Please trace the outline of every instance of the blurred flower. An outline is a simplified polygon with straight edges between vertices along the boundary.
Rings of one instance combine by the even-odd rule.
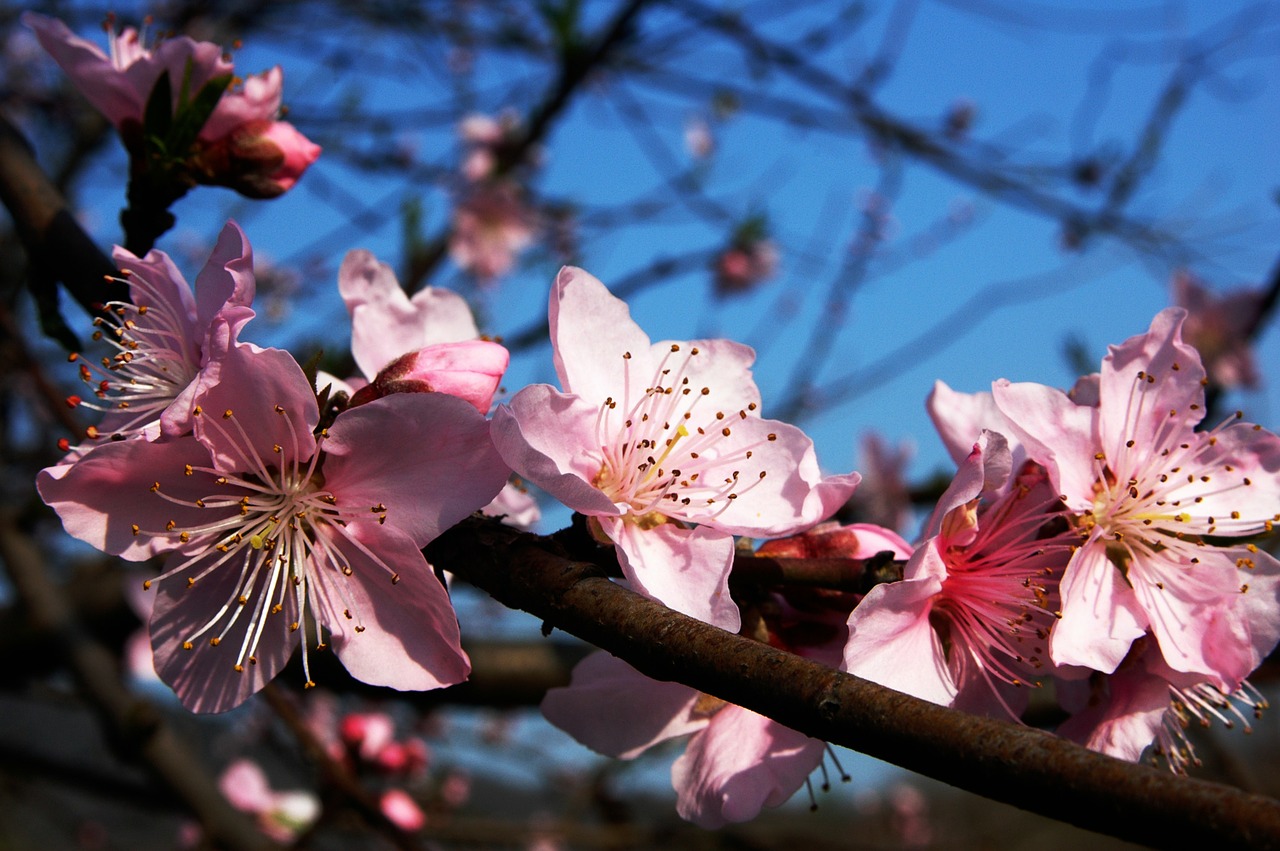
[[[827,517],[846,501],[860,480],[858,474],[822,477],[812,442],[798,427],[758,417],[759,394],[749,369],[755,353],[727,339],[653,343],[631,318],[627,306],[586,271],[567,267],[560,272],[550,295],[549,320],[556,368],[563,392],[544,384],[526,387],[493,414],[493,437],[499,451],[517,473],[590,519],[596,532],[615,545],[623,573],[633,589],[691,616],[736,632],[741,619],[726,586],[734,552],[734,534],[768,537],[797,533]]]
[[[468,182],[479,182],[496,176],[496,171],[502,149],[513,141],[520,128],[520,118],[514,110],[506,109],[496,117],[476,113],[466,116],[458,125],[458,134],[465,148],[461,172]]]
[[[861,520],[897,530],[905,529],[913,520],[913,508],[905,471],[915,450],[911,442],[903,442],[891,448],[881,435],[873,431],[863,434],[859,465],[863,473],[863,481],[851,500]]]
[[[1258,386],[1259,378],[1254,361],[1248,331],[1259,320],[1265,293],[1260,290],[1237,290],[1221,296],[1206,287],[1188,271],[1178,271],[1172,278],[1172,299],[1174,304],[1186,309],[1187,316],[1182,328],[1186,341],[1197,349],[1212,380],[1225,389],[1239,387],[1254,388]]]
[[[276,791],[272,789],[265,774],[257,764],[247,759],[240,759],[230,764],[220,776],[218,786],[222,793],[235,808],[255,816],[259,829],[275,842],[290,843],[317,821],[320,814],[320,801],[314,794],[302,790]]]
[[[749,219],[737,228],[730,243],[713,261],[714,289],[716,295],[722,297],[747,292],[776,275],[778,264],[778,250],[768,237],[766,221],[758,216]]]
[[[379,806],[384,816],[395,825],[408,832],[415,832],[420,830],[426,825],[426,817],[414,799],[401,789],[393,788],[383,792],[379,800]]]
[[[481,282],[488,282],[509,272],[514,264],[516,255],[532,243],[538,226],[535,214],[527,205],[518,186],[505,182],[478,185],[467,191],[454,207],[453,224],[449,245],[450,258],[462,269],[471,273]]]
[[[709,125],[703,117],[694,117],[686,120],[684,127],[684,142],[686,150],[694,160],[702,160],[708,158],[715,152],[716,142]]]
[[[945,137],[953,141],[959,141],[967,137],[973,125],[977,115],[977,106],[973,101],[966,98],[961,98],[951,105],[946,114],[943,125],[943,130]]]

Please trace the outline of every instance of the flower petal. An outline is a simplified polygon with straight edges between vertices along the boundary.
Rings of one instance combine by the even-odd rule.
[[[137,439],[99,444],[72,464],[50,467],[40,471],[35,482],[42,499],[58,513],[68,534],[103,551],[136,562],[171,549],[177,544],[165,538],[162,531],[171,519],[180,527],[194,527],[208,521],[210,516],[201,509],[179,505],[152,492],[154,482],[160,482],[163,494],[189,503],[208,494],[208,479],[183,475],[187,465],[208,465],[209,453],[196,439],[188,437],[155,444]],[[132,525],[149,534],[133,534]]]
[[[312,566],[310,588],[314,590],[321,619],[329,630],[335,651],[351,675],[363,682],[404,690],[427,690],[463,682],[470,671],[469,660],[461,648],[457,618],[446,591],[412,539],[394,527],[368,522],[348,524],[345,536],[336,534],[330,540],[347,560],[353,572],[349,578],[331,566]],[[400,575],[393,584],[392,573]]]
[[[564,394],[547,385],[531,385],[521,390],[505,405],[500,406],[494,414],[490,431],[497,450],[512,469],[573,510],[589,515],[617,515],[621,510],[593,483],[603,467],[596,430],[598,408],[585,402],[575,395]]]
[[[400,355],[434,344],[478,339],[479,334],[469,307],[460,295],[443,289],[426,287],[415,294],[411,301],[400,286],[390,266],[381,262],[368,250],[355,250],[348,253],[339,271],[338,287],[352,319],[352,354],[365,377],[371,379],[388,363]]]
[[[595,752],[623,759],[631,759],[658,743],[706,727],[707,719],[693,714],[699,694],[696,690],[678,683],[658,681],[648,678],[621,660],[602,651],[593,653],[574,666],[569,687],[549,689],[540,707],[546,719]]]
[[[780,806],[795,793],[821,761],[825,744],[743,708],[728,704],[714,715],[709,725],[691,739],[687,750],[672,766],[672,782],[677,791],[677,813],[707,830],[754,819],[763,807]]]
[[[297,645],[302,631],[291,631],[290,625],[299,621],[295,596],[286,592],[281,600],[282,610],[276,614],[258,610],[269,605],[269,568],[261,570],[250,588],[242,588],[241,561],[224,564],[189,586],[180,575],[159,582],[150,628],[155,668],[161,679],[172,688],[183,705],[193,712],[212,713],[227,711],[243,703],[283,669]],[[235,668],[254,621],[261,622],[261,633],[252,660],[246,658],[239,672]],[[195,578],[223,555],[215,550],[191,564],[185,575]],[[224,606],[235,610],[237,594],[248,600],[227,632]],[[183,557],[175,554],[169,558],[169,567]],[[211,646],[210,639],[221,636],[218,646]],[[219,622],[198,636],[216,617]]]
[[[1147,618],[1134,593],[1106,553],[1105,542],[1095,535],[1071,557],[1060,584],[1062,615],[1053,628],[1050,639],[1050,654],[1055,664],[1084,666],[1105,673],[1113,672],[1124,658],[1133,642],[1145,633]]]
[[[604,532],[615,542],[623,572],[636,591],[680,612],[736,634],[741,625],[741,614],[729,593],[728,577],[733,564],[734,546],[733,536],[702,526],[691,529],[668,523],[645,529],[622,518],[602,517],[600,521]]]
[[[506,483],[510,471],[490,442],[488,423],[469,403],[445,393],[394,394],[345,411],[336,418],[325,442],[325,487],[337,496],[340,505],[363,507],[386,506],[387,524],[397,526],[420,547],[493,499]]]
[[[633,372],[647,382],[656,373],[656,361],[648,365],[651,349],[650,339],[631,317],[628,306],[609,292],[602,282],[586,271],[573,267],[565,267],[560,270],[551,292],[549,306],[550,335],[553,342],[555,367],[562,388],[581,397],[593,406],[598,406],[611,396],[618,397],[626,385],[628,361],[622,356],[630,352]],[[636,393],[643,393],[644,386],[634,388]]]
[[[854,608],[849,619],[849,637],[845,648],[843,669],[852,674],[937,704],[947,706],[955,699],[957,689],[951,677],[942,645],[929,622],[933,599],[942,589],[941,580],[935,576],[878,585]]]
[[[245,234],[235,222],[229,220],[223,228],[212,253],[196,279],[195,289],[198,328],[207,328],[216,314],[231,306],[248,307],[252,304],[256,291],[252,249]],[[254,314],[251,310],[245,315],[241,314],[240,325],[233,326],[235,331]]]
[[[1048,470],[1055,488],[1066,497],[1068,506],[1077,509],[1091,506],[1095,477],[1092,460],[1098,449],[1096,425],[1099,409],[1076,404],[1060,390],[1033,383],[1011,383],[1003,379],[993,383],[993,394],[996,404],[1007,419],[1012,434],[1026,449],[1028,456],[1040,463]]]

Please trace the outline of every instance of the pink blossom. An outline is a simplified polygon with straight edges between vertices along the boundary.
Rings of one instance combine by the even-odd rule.
[[[771,278],[777,273],[778,251],[773,242],[765,237],[744,242],[736,242],[723,250],[713,261],[714,282],[716,295],[723,296],[746,292]]]
[[[339,732],[344,743],[358,753],[361,759],[367,762],[374,762],[381,752],[395,742],[395,722],[389,715],[383,712],[350,713],[343,717],[339,724]]]
[[[195,101],[200,90],[208,84],[225,86],[234,76],[234,67],[218,45],[181,36],[165,38],[148,47],[144,34],[130,27],[117,34],[111,22],[107,28],[110,54],[71,32],[62,21],[27,11],[22,19],[92,105],[117,127],[127,148],[137,157],[145,150],[143,125],[146,106],[160,78],[167,73],[172,93],[173,118]],[[283,75],[278,66],[263,73],[246,77],[239,86],[227,87],[200,128],[192,150],[167,152],[185,163],[190,180],[228,186],[250,197],[273,197],[289,190],[321,150],[288,123],[280,122]]]
[[[458,267],[469,272],[483,283],[509,273],[514,264],[516,255],[533,242],[537,224],[535,214],[527,205],[519,188],[507,181],[479,185],[469,190],[456,204],[453,213],[453,228],[449,243],[450,256]]]
[[[1074,514],[1081,543],[1061,579],[1062,613],[1050,641],[1053,661],[1113,672],[1135,640],[1150,628],[1170,669],[1204,676],[1230,692],[1251,669],[1251,636],[1259,630],[1271,634],[1280,608],[1251,606],[1249,589],[1280,571],[1280,563],[1251,544],[1217,545],[1219,539],[1251,536],[1270,529],[1280,500],[1280,438],[1255,426],[1233,420],[1207,432],[1194,431],[1203,416],[1205,373],[1197,352],[1181,340],[1184,310],[1170,307],[1156,316],[1149,331],[1109,350],[1097,381],[1097,407],[1079,404],[1060,391],[1034,384],[995,383],[994,399],[1030,455],[1047,468],[1054,487]]]
[[[651,343],[622,302],[611,295],[600,281],[580,269],[565,267],[558,276],[550,298],[549,320],[556,369],[563,391],[542,384],[526,387],[493,414],[493,436],[499,451],[515,471],[574,510],[589,516],[598,532],[615,545],[624,574],[635,590],[690,615],[736,632],[741,618],[726,588],[736,535],[767,537],[795,534],[827,517],[847,500],[859,481],[858,473],[825,478],[820,473],[812,441],[796,427],[759,417],[759,395],[749,369],[755,355],[748,347],[726,340]]]
[[[197,278],[194,292],[167,254],[155,249],[141,259],[119,246],[113,255],[129,286],[131,301],[107,302],[95,336],[115,348],[115,354],[98,365],[76,354],[71,359],[80,363],[80,378],[92,387],[96,402],[73,397],[75,403],[104,412],[103,420],[89,433],[107,437],[144,437],[154,440],[162,434],[173,436],[190,432],[192,399],[205,380],[217,375],[219,364],[210,351],[209,331],[215,324],[226,328],[233,339],[254,314],[250,306],[255,292],[252,251],[242,230],[233,222],[227,222],[210,257]]]
[[[1087,679],[1058,685],[1058,693],[1066,709],[1075,710],[1073,716],[1059,726],[1056,733],[1101,753],[1136,763],[1147,748],[1154,745],[1154,756],[1162,756],[1170,770],[1183,775],[1190,766],[1200,764],[1186,731],[1193,726],[1210,727],[1215,720],[1228,728],[1239,726],[1247,733],[1252,731],[1250,719],[1260,717],[1268,702],[1246,681],[1229,693],[1198,675],[1175,671],[1166,664],[1158,647],[1145,637],[1135,641],[1129,654],[1113,674],[1092,673]]]
[[[482,114],[472,114],[465,117],[458,126],[458,135],[466,147],[461,170],[464,177],[468,182],[478,182],[494,177],[498,162],[498,156],[503,146],[513,139],[520,123],[518,115],[513,110],[505,110],[496,118]]]
[[[62,21],[27,11],[22,17],[22,22],[34,31],[41,44],[69,76],[76,87],[94,107],[119,129],[130,123],[141,125],[146,105],[158,79],[167,71],[173,88],[174,105],[178,103],[180,83],[190,71],[188,95],[193,95],[212,79],[234,73],[234,67],[217,44],[196,41],[184,36],[165,38],[148,47],[144,34],[130,26],[116,33],[111,20],[106,26],[109,54],[105,53],[96,45],[74,34]]]
[[[482,513],[488,516],[501,518],[505,524],[525,531],[532,531],[541,520],[541,510],[536,500],[518,479],[508,483],[493,501],[482,509]]]
[[[896,529],[904,529],[912,522],[913,510],[910,489],[905,477],[905,472],[915,449],[910,442],[899,443],[896,447],[888,445],[882,436],[875,432],[868,432],[862,438],[861,465],[863,472],[863,482],[852,500],[859,517],[873,523]]]
[[[684,127],[684,142],[686,150],[694,160],[705,160],[714,153],[716,146],[716,140],[707,121],[701,117],[694,117],[686,120]]]
[[[1259,290],[1237,290],[1220,296],[1206,287],[1191,273],[1180,270],[1172,279],[1172,303],[1188,310],[1183,330],[1186,341],[1197,349],[1212,380],[1224,388],[1245,387],[1258,387],[1259,379],[1250,346],[1249,331],[1259,318],[1265,294]]]
[[[1068,532],[1048,536],[1043,529],[1061,515],[1055,509],[1057,499],[1041,470],[1031,464],[1013,487],[984,508],[979,508],[983,493],[999,490],[1010,474],[1010,454],[1001,434],[984,431],[936,508],[924,540],[907,562],[902,581],[875,586],[849,617],[849,639],[844,652],[845,668],[851,673],[936,703],[984,712],[1001,711],[1016,718],[1021,712],[1009,687],[1037,685],[1048,667],[1048,639],[1057,607],[1057,584],[1076,538]]]
[[[367,399],[390,392],[417,392],[425,388],[405,384],[403,370],[410,369],[409,379],[423,381],[427,389],[454,394],[469,401],[483,413],[487,413],[509,360],[509,353],[496,343],[482,341],[471,311],[463,297],[446,289],[424,287],[410,298],[401,287],[392,269],[365,249],[348,252],[339,271],[338,285],[352,320],[352,355],[365,378],[377,386],[365,391],[368,385],[360,381],[339,382],[327,376],[324,382],[348,393],[355,400],[359,392]],[[483,512],[492,516],[505,516],[507,524],[527,529],[540,520],[538,505],[526,492],[509,483]]]
[[[222,793],[235,808],[255,816],[259,827],[265,835],[278,842],[290,843],[317,821],[320,814],[320,802],[313,793],[302,791],[276,791],[272,789],[266,775],[257,764],[247,759],[240,759],[229,765],[219,778],[218,785]]]
[[[484,418],[469,404],[445,394],[394,394],[340,413],[330,428],[316,432],[320,416],[314,395],[301,369],[286,352],[233,343],[228,319],[220,319],[210,334],[219,375],[193,399],[194,434],[162,442],[126,441],[101,444],[66,469],[43,470],[36,481],[42,496],[61,515],[67,532],[107,552],[137,561],[157,551],[170,552],[163,575],[144,584],[159,586],[150,628],[157,671],[193,711],[223,711],[239,704],[273,678],[301,642],[304,668],[310,686],[309,649],[332,647],[355,678],[377,685],[419,690],[457,683],[470,668],[458,642],[457,622],[446,592],[419,552],[435,536],[493,498],[509,474],[489,442]]]

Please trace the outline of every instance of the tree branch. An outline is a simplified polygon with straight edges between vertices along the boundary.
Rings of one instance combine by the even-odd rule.
[[[523,609],[624,659],[649,677],[679,682],[766,715],[810,736],[854,749],[970,791],[1091,830],[1146,844],[1185,847],[1203,841],[1214,847],[1280,848],[1280,801],[1106,757],[1041,731],[936,706],[683,616],[612,583],[595,568],[561,557],[547,540],[474,517],[442,535],[425,550],[432,563],[464,577],[510,607]]]
[[[75,300],[88,311],[109,300],[128,298],[124,283],[108,279],[119,275],[117,268],[80,227],[63,198],[35,160],[28,142],[4,116],[0,114],[0,200],[10,212],[21,240],[34,267],[41,270],[53,280],[61,281]]]

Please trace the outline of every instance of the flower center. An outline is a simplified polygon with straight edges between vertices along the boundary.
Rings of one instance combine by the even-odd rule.
[[[95,364],[75,352],[69,359],[79,364],[80,379],[91,387],[97,402],[89,402],[78,396],[68,397],[68,404],[97,410],[105,415],[100,427],[89,429],[88,437],[94,438],[103,433],[116,439],[136,436],[157,423],[162,413],[195,378],[199,369],[200,354],[188,337],[188,317],[179,314],[169,299],[160,294],[145,277],[127,272],[137,303],[111,302],[104,307],[104,316],[95,318],[93,340],[105,340],[116,352]]]
[[[603,461],[593,483],[618,504],[628,506],[632,522],[657,525],[669,519],[703,522],[714,518],[767,476],[758,458],[753,460],[757,448],[778,438],[772,433],[760,441],[736,435],[734,424],[753,416],[758,406],[753,402],[735,413],[712,409],[715,393],[710,386],[695,387],[688,373],[701,350],[673,343],[647,382],[633,380],[632,353],[623,353],[626,368],[621,403],[610,395],[601,405],[596,428]]]
[[[184,638],[183,649],[192,650],[201,639],[217,648],[239,623],[244,633],[233,663],[237,672],[257,662],[257,651],[265,630],[286,611],[277,628],[297,632],[310,622],[314,647],[325,649],[319,600],[307,588],[325,570],[325,590],[340,600],[345,618],[354,621],[356,634],[364,631],[363,619],[344,581],[354,573],[350,557],[340,542],[356,549],[386,571],[394,585],[400,577],[362,542],[345,532],[348,523],[373,517],[385,523],[387,507],[380,503],[365,510],[339,505],[337,497],[324,487],[322,444],[328,432],[320,431],[313,451],[304,457],[303,435],[289,412],[277,404],[273,409],[285,422],[291,438],[288,446],[274,445],[270,457],[262,458],[230,408],[219,417],[195,412],[223,445],[234,446],[241,462],[236,473],[209,466],[186,465],[181,474],[207,484],[209,492],[193,499],[168,493],[157,480],[150,490],[171,504],[196,511],[183,512],[188,520],[207,512],[209,521],[180,523],[170,519],[162,532],[133,526],[133,533],[176,541],[176,551],[164,573],[143,585],[184,577],[188,593],[197,593],[216,574],[236,573],[226,600],[207,621]],[[306,634],[302,639],[306,686],[311,687]],[[197,493],[199,486],[173,489]]]
[[[1058,584],[1076,539],[1069,529],[1054,530],[1052,526],[1062,515],[1061,503],[1043,487],[1017,486],[982,513],[975,539],[963,547],[950,547],[943,553],[948,573],[930,616],[949,644],[948,656],[957,684],[981,676],[992,688],[992,692],[1003,702],[996,683],[1041,687],[1037,676],[1047,659],[1046,643],[1059,608]],[[1012,717],[1019,715],[1006,705]]]

